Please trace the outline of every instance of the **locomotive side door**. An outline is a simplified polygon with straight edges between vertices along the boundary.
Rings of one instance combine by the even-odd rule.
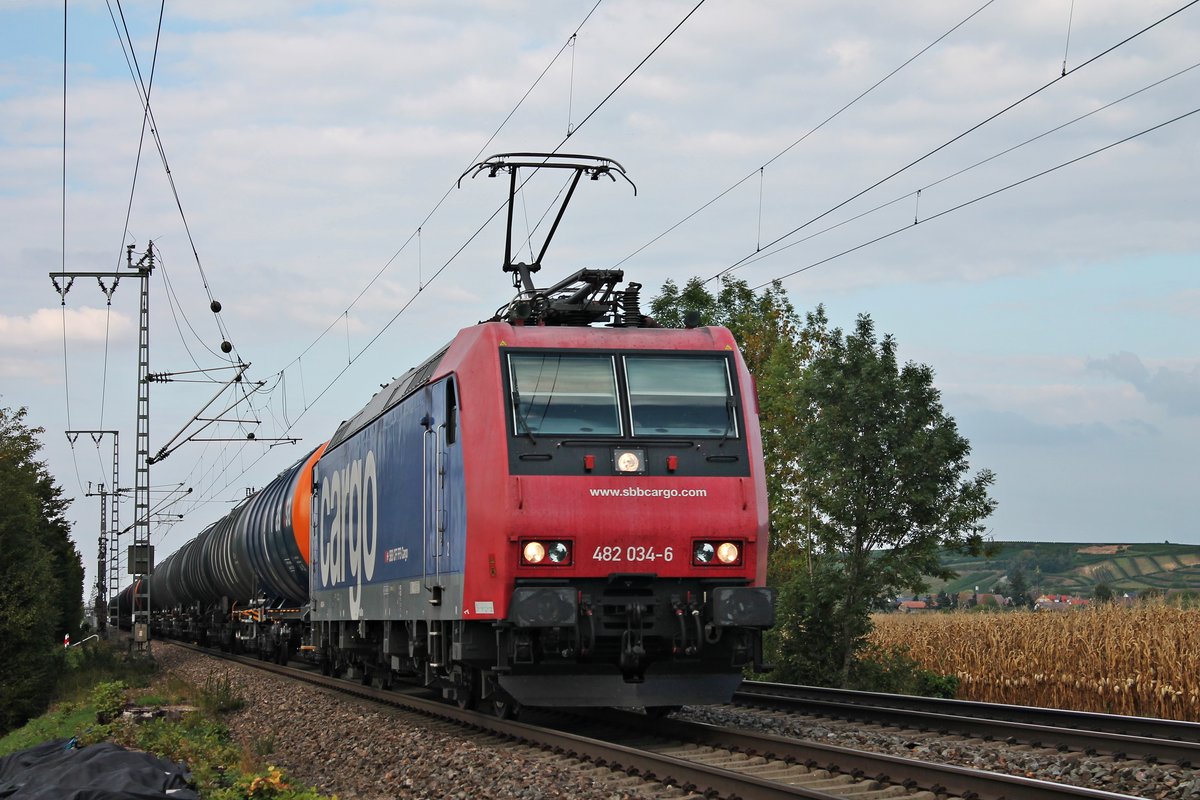
[[[439,606],[445,584],[443,576],[451,566],[451,544],[447,537],[448,519],[448,448],[455,441],[457,424],[456,403],[452,378],[426,387],[426,413],[422,420],[422,525],[424,589],[430,593],[429,602]]]

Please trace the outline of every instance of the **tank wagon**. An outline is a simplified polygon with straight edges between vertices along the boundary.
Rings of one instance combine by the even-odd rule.
[[[520,293],[491,320],[464,329],[430,358],[383,388],[323,444],[161,563],[149,579],[155,630],[281,660],[302,656],[333,672],[385,686],[399,675],[415,675],[464,707],[486,702],[504,716],[522,706],[670,706],[728,701],[747,667],[762,668],[761,633],[774,622],[774,593],[765,586],[768,512],[754,384],[730,331],[721,327],[659,328],[638,310],[637,283],[619,292],[620,270],[582,270],[547,290],[532,287],[535,266],[505,260]],[[592,159],[599,167],[566,162],[577,174],[609,175],[616,162]],[[508,154],[482,163],[515,173],[527,154]]]

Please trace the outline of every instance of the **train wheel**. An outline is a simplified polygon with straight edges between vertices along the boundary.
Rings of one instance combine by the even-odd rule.
[[[456,690],[455,701],[459,708],[466,710],[474,710],[478,707],[480,699],[480,687],[481,679],[477,669],[467,666],[457,665],[452,668],[451,676]]]
[[[390,690],[392,686],[392,676],[390,670],[382,667],[371,670],[369,673],[370,678],[370,685],[374,688],[384,690]]]
[[[509,720],[516,719],[520,711],[521,707],[518,702],[506,696],[502,699],[499,695],[495,695],[492,701],[492,707],[494,715],[498,718],[504,720]]]

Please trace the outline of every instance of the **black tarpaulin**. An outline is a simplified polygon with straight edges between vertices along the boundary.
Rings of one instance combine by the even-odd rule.
[[[0,758],[0,798],[19,800],[198,800],[199,795],[189,787],[190,774],[183,764],[174,764],[145,752],[131,751],[114,744],[102,743],[80,748],[73,747],[72,740],[59,739]]]

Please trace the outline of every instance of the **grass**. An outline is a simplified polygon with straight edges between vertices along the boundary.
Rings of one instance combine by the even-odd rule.
[[[98,642],[71,652],[57,692],[58,699],[47,713],[0,738],[0,757],[52,740],[76,738],[82,747],[107,740],[131,749],[143,750],[174,762],[184,761],[191,771],[196,788],[205,800],[324,800],[325,796],[310,788],[293,784],[282,771],[264,761],[275,748],[274,735],[251,742],[234,742],[223,716],[245,705],[227,673],[207,677],[203,686],[194,686],[175,675],[160,673],[151,660],[129,660],[107,642]],[[120,713],[129,704],[157,709],[169,705],[188,705],[197,709],[175,721],[161,717],[138,723]]]
[[[70,738],[96,720],[94,708],[66,703],[57,706],[42,716],[32,720],[23,727],[10,732],[0,739],[0,757],[29,748],[46,741],[63,738]]]

